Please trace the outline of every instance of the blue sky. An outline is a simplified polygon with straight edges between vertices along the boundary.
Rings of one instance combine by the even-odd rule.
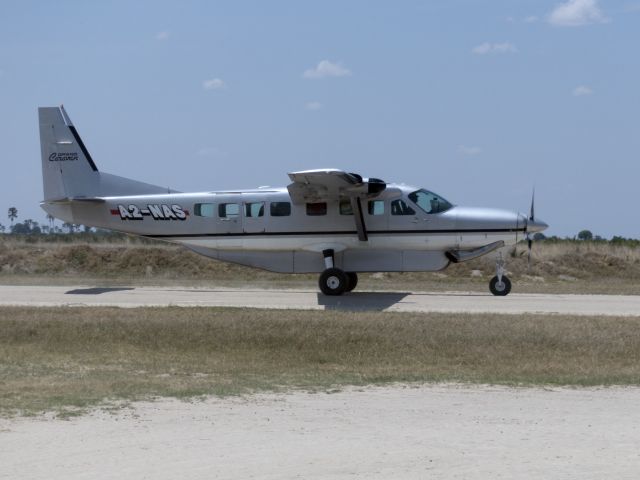
[[[640,168],[640,1],[587,0],[485,1],[270,1],[137,1],[85,2],[79,1],[0,1],[0,128],[2,144],[0,187],[0,223],[7,225],[6,209],[17,206],[20,219],[43,220],[37,107],[64,104],[100,170],[186,191],[287,185],[287,171],[326,167],[344,168],[361,174],[430,188],[456,204],[500,207],[527,212],[534,183],[538,216],[551,224],[548,234],[573,235],[585,227],[603,236],[622,235],[640,238],[639,190]]]

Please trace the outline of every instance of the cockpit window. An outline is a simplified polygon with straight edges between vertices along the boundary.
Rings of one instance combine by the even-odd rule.
[[[450,209],[453,205],[443,198],[436,194],[427,190],[421,189],[408,195],[409,199],[413,202],[420,208],[428,214],[432,214],[444,212]]]

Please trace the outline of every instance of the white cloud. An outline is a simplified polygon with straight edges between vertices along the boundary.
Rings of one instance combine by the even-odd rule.
[[[202,85],[205,90],[215,90],[224,88],[226,86],[223,80],[219,78],[214,78],[207,80],[203,81]]]
[[[482,152],[481,148],[477,146],[471,146],[459,145],[458,148],[458,153],[464,155],[468,156],[472,156],[477,155]]]
[[[533,23],[537,22],[539,18],[538,17],[534,15],[531,15],[524,18],[524,20],[525,23]]]
[[[548,17],[548,22],[553,25],[562,27],[581,26],[596,23],[607,23],[609,20],[601,11],[597,4],[597,0],[568,0],[567,2],[557,5]]]
[[[339,63],[333,63],[328,60],[322,60],[313,68],[308,69],[304,71],[303,76],[305,78],[313,79],[329,77],[340,77],[349,76],[352,74],[350,70],[344,67]]]
[[[156,34],[155,39],[159,41],[167,40],[169,37],[169,32],[165,31],[161,31]]]
[[[516,53],[517,49],[514,44],[508,42],[502,43],[493,43],[485,42],[481,44],[476,46],[472,50],[473,53],[478,55],[495,54]]]
[[[592,95],[594,92],[591,88],[583,85],[580,85],[575,88],[572,92],[573,96],[585,96]]]
[[[308,110],[315,111],[319,110],[323,108],[323,104],[317,101],[312,101],[305,104],[305,108]]]

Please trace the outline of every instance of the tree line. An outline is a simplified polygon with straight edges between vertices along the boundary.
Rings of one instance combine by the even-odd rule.
[[[21,222],[16,222],[19,216],[17,207],[10,207],[7,212],[7,217],[10,223],[7,227],[0,222],[0,233],[28,235],[53,234],[71,234],[81,232],[89,233],[95,231],[91,227],[65,222],[60,225],[55,224],[56,219],[50,214],[46,214],[46,220],[48,224],[44,223],[42,224],[32,219],[26,219]]]
[[[636,247],[640,247],[640,239],[630,238],[615,235],[610,239],[608,239],[599,235],[595,235],[589,230],[582,230],[574,236],[561,237],[555,236],[546,236],[540,232],[535,233],[533,236],[533,241],[544,241],[549,243],[572,242],[576,242],[607,243],[613,245]]]

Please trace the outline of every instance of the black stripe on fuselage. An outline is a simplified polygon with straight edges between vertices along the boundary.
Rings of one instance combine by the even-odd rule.
[[[152,238],[183,238],[232,237],[277,236],[319,236],[342,235],[357,235],[357,231],[316,231],[308,232],[247,232],[225,233],[193,234],[138,234]],[[476,233],[513,233],[524,232],[525,228],[515,228],[511,229],[471,229],[461,230],[457,229],[445,230],[390,230],[370,231],[366,232],[371,235],[408,234],[422,234],[426,235],[433,234],[453,234]]]
[[[87,160],[93,171],[98,171],[98,169],[91,157],[82,140],[77,131],[73,125],[69,125],[68,127],[73,135],[82,152]]]

